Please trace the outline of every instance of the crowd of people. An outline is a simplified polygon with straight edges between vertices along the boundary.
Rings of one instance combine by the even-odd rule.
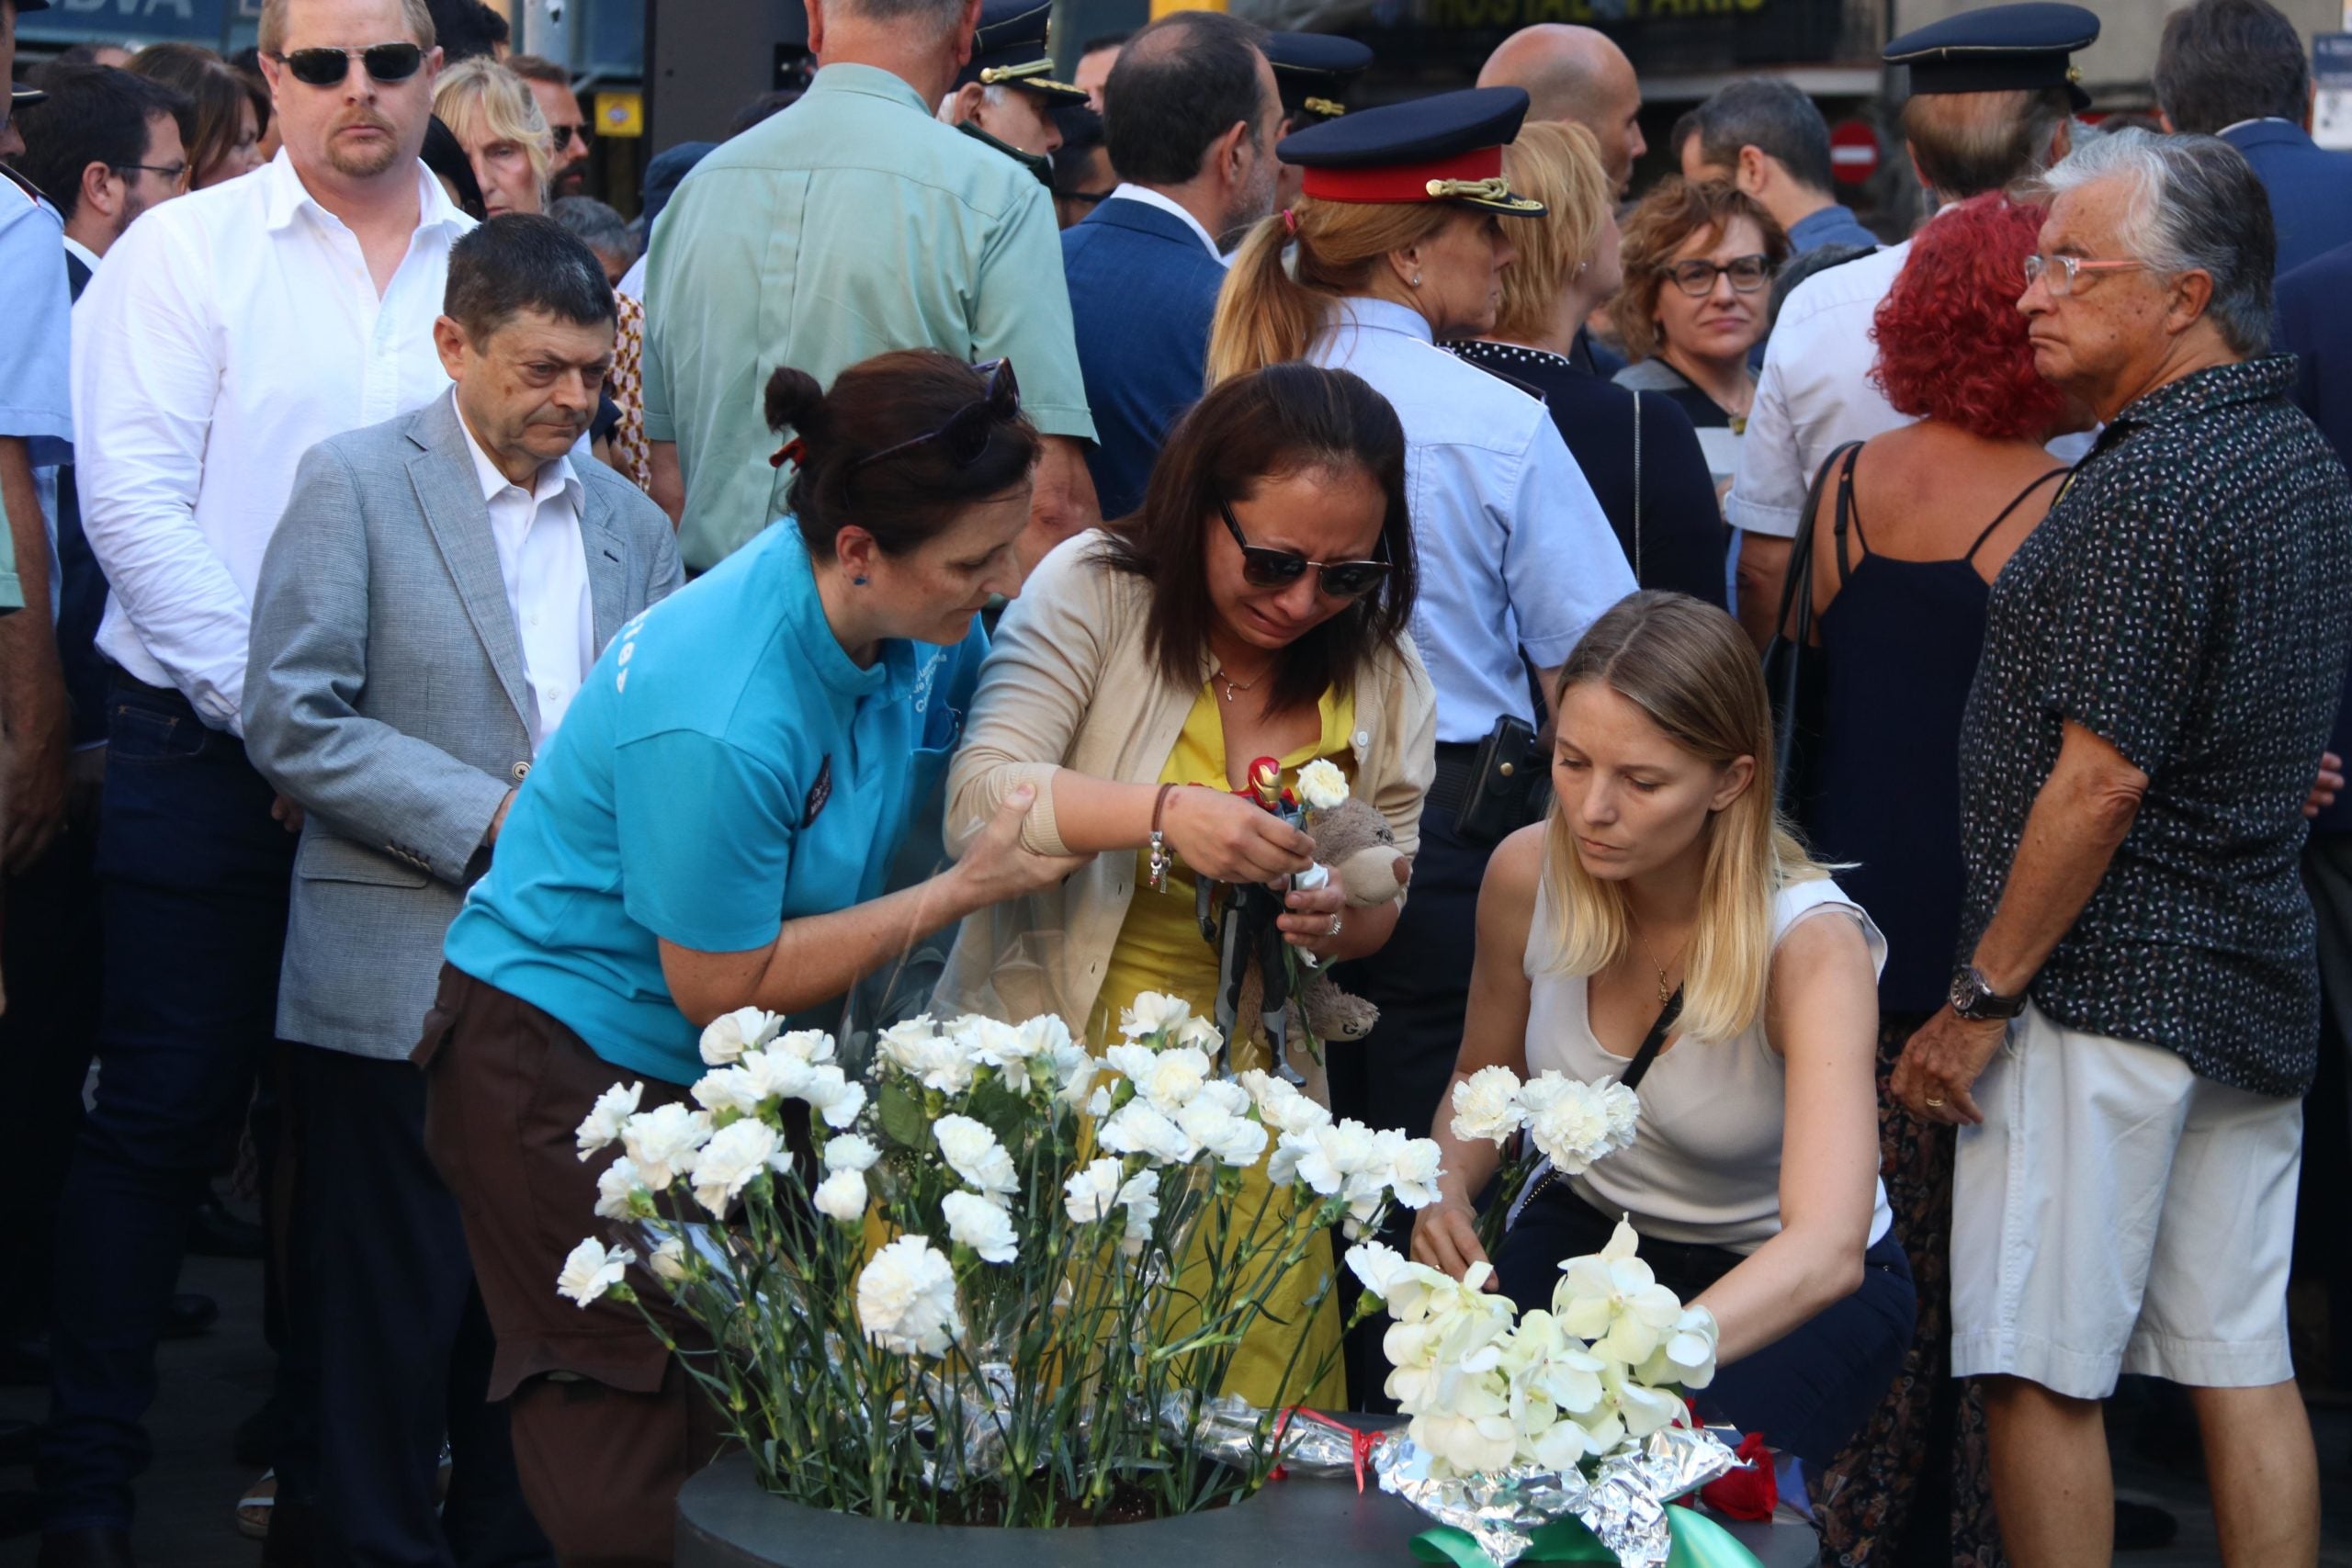
[[[2307,1092],[2352,1041],[2352,802],[2335,803],[2352,718],[2352,159],[2311,143],[2301,39],[2267,0],[2195,0],[2166,24],[2153,130],[2090,124],[2072,64],[2098,23],[2072,5],[1990,6],[1894,39],[1903,147],[1934,216],[1888,244],[1835,199],[1822,113],[1784,81],[1736,81],[1680,118],[1645,189],[1639,77],[1601,33],[1544,24],[1505,40],[1470,89],[1351,108],[1367,47],[1182,10],[1052,68],[1044,0],[808,0],[809,77],[743,107],[733,135],[654,157],[635,220],[597,200],[573,85],[454,0],[263,0],[251,59],[173,44],[48,62],[0,126],[0,502],[14,565],[0,580],[5,1117],[28,1192],[0,1363],[51,1390],[41,1427],[0,1433],[40,1490],[0,1498],[47,1568],[124,1568],[162,1338],[203,1331],[218,1308],[176,1286],[192,1244],[263,1258],[276,1388],[237,1439],[268,1472],[235,1509],[274,1565],[667,1562],[677,1488],[722,1446],[725,1422],[632,1308],[563,1303],[553,1285],[605,1174],[574,1131],[618,1075],[651,1107],[687,1100],[704,1024],[747,1005],[858,1035],[922,1008],[1059,1014],[1093,1043],[1146,990],[1212,1015],[1268,947],[1202,938],[1219,888],[1276,890],[1251,919],[1379,1014],[1318,1059],[1238,1021],[1229,1066],[1285,1066],[1337,1113],[1444,1145],[1442,1193],[1392,1239],[1527,1303],[1627,1214],[1657,1276],[1718,1321],[1723,1370],[1698,1409],[1764,1441],[1826,1562],[2079,1568],[2151,1527],[2114,1501],[2101,1405],[2125,1372],[2186,1387],[2231,1568],[2317,1562],[2319,1473],[2287,1337]],[[1451,1134],[1453,1090],[1487,1066],[1640,1079],[1634,1147],[1530,1186],[1490,1261],[1478,1239],[1496,1151]],[[1319,1250],[1277,1284],[1230,1386],[1265,1404],[1295,1359],[1332,1369],[1305,1404],[1380,1409],[1378,1344],[1347,1338]],[[1355,902],[1254,786],[1334,765],[1409,860],[1408,896]],[[258,1168],[259,1234],[208,1199],[243,1142]],[[2317,1099],[2312,1160],[2344,1160],[2352,1122]]]

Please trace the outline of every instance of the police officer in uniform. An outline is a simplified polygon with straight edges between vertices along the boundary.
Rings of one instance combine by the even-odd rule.
[[[1513,195],[1502,176],[1502,147],[1517,134],[1529,103],[1521,88],[1465,90],[1333,118],[1283,140],[1277,156],[1303,172],[1299,200],[1256,229],[1236,255],[1211,333],[1210,381],[1295,357],[1358,374],[1392,402],[1403,424],[1422,589],[1412,631],[1438,695],[1436,778],[1424,807],[1410,898],[1380,960],[1341,978],[1382,1010],[1378,1027],[1361,1045],[1331,1054],[1334,1111],[1420,1136],[1430,1131],[1458,1049],[1472,961],[1479,884],[1494,845],[1539,809],[1528,784],[1547,772],[1534,738],[1547,718],[1552,676],[1590,622],[1636,586],[1603,513],[1539,397],[1437,346],[1491,328],[1498,299],[1498,271],[1513,258],[1510,228],[1544,209]],[[1321,323],[1302,340],[1291,322]],[[1282,254],[1295,242],[1295,276]]]
[[[1049,190],[1054,186],[1051,155],[1062,145],[1064,134],[1056,111],[1087,103],[1085,90],[1052,78],[1053,64],[1046,47],[1052,0],[989,0],[983,5],[970,58],[941,111],[941,118],[1027,166]]]
[[[1372,48],[1352,39],[1320,33],[1271,32],[1265,38],[1261,50],[1273,70],[1284,114],[1280,134],[1284,137],[1345,115],[1348,88],[1375,58]],[[1293,206],[1300,193],[1301,167],[1284,163],[1278,173],[1276,210]]]

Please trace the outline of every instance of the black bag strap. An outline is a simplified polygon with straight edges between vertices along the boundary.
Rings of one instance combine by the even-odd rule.
[[[1679,1018],[1683,1007],[1683,990],[1678,987],[1658,1015],[1642,1043],[1617,1082],[1628,1089],[1636,1089],[1657,1058]]]
[[[1799,671],[1814,629],[1813,558],[1816,519],[1830,476],[1862,443],[1853,441],[1833,450],[1815,472],[1793,541],[1771,643],[1763,658],[1768,676],[1779,688],[1768,692],[1773,708],[1775,751],[1774,798],[1784,803],[1788,800],[1794,760],[1799,702]]]

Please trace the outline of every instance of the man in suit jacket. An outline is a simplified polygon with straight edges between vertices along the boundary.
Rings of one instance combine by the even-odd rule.
[[[1061,238],[1080,367],[1098,437],[1087,458],[1104,519],[1136,511],[1169,426],[1203,395],[1210,325],[1225,276],[1220,243],[1271,211],[1277,168],[1273,151],[1283,110],[1272,68],[1259,47],[1260,29],[1223,13],[1185,10],[1152,24],[1122,46],[1105,89],[1106,144],[1124,183]]]
[[[445,309],[434,333],[453,391],[408,414],[323,441],[306,454],[258,577],[243,701],[248,749],[257,767],[304,812],[277,1010],[300,1084],[302,1200],[318,1284],[322,1416],[318,1517],[357,1562],[537,1561],[547,1557],[517,1485],[502,1409],[485,1403],[492,1340],[472,1284],[458,1213],[424,1155],[424,1080],[407,1059],[433,997],[446,929],[491,856],[508,806],[602,649],[624,623],[681,585],[683,571],[667,517],[616,472],[569,456],[593,416],[615,349],[615,298],[592,251],[549,219],[514,214],[487,222],[452,247]],[[436,1521],[433,1481],[445,1427],[457,1464],[447,1507]]]
[[[2277,272],[2280,275],[2352,240],[2352,154],[2321,150],[2307,133],[2311,87],[2303,44],[2292,22],[2266,0],[2198,0],[2167,19],[2153,79],[2165,124],[2175,132],[2218,134],[2244,153],[2269,195],[2278,243]]]

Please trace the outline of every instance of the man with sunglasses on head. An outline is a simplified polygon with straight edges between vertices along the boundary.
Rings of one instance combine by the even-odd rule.
[[[471,226],[419,161],[440,56],[424,0],[263,0],[258,43],[284,148],[263,170],[154,209],[118,242],[77,309],[73,372],[84,527],[113,589],[96,646],[116,667],[108,694],[110,776],[101,816],[107,1000],[97,1049],[105,1085],[79,1137],[61,1210],[51,1416],[43,1438],[44,1565],[128,1564],[133,1481],[150,1457],[141,1421],[155,1392],[154,1336],[181,1260],[187,1201],[243,1118],[244,1088],[272,1051],[291,877],[326,870],[296,859],[300,808],[278,797],[244,754],[242,707],[254,581],[303,452],[322,439],[419,407],[449,386],[433,343],[452,242]],[[280,1453],[272,1551],[285,1551],[310,1495],[309,1457],[289,1448]]]

